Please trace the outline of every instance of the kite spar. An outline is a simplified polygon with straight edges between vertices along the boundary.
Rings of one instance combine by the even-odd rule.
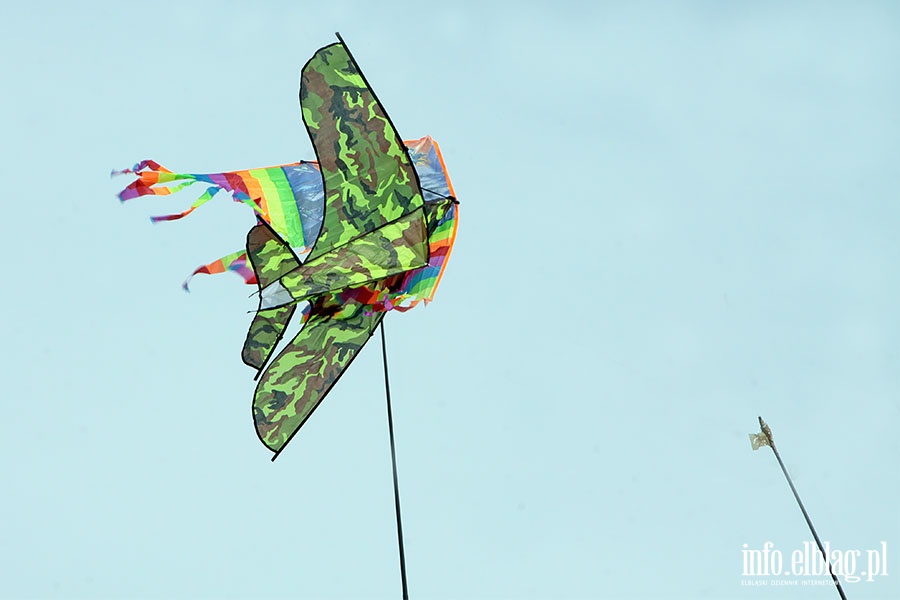
[[[832,578],[838,592],[842,600],[848,600],[834,571],[830,560],[825,551],[824,547],[794,484],[787,470],[775,445],[771,429],[760,415],[758,418],[761,430],[760,434],[749,434],[752,447],[754,451],[763,446],[769,446],[772,450],[800,508],[803,515],[823,558],[826,562],[828,567],[828,571]]]
[[[403,539],[397,465],[392,414],[386,342],[385,338],[384,323],[382,322],[380,327],[382,346],[382,353],[385,381],[385,389],[390,447],[391,452],[394,496],[398,539],[399,555],[403,600],[409,600],[406,574],[405,553]]]

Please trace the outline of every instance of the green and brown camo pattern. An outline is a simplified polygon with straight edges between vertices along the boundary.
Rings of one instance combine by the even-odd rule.
[[[325,196],[325,209],[322,229],[310,256],[309,261],[384,225],[422,206],[423,200],[416,175],[405,146],[343,45],[338,43],[320,49],[304,67],[301,78],[300,97],[303,118],[316,152],[323,177]]]
[[[283,239],[267,223],[259,223],[248,232],[246,245],[247,253],[261,290],[288,273],[300,267],[300,262]]]
[[[429,249],[427,241],[427,229],[424,217],[424,208],[420,207],[414,211],[357,238],[339,247],[310,260],[281,278],[281,283],[297,301],[348,288],[355,287],[427,265],[429,258]]]
[[[242,358],[245,364],[260,370],[281,338],[294,312],[296,302],[366,284],[426,265],[428,260],[427,228],[424,221],[424,206],[380,228],[301,265],[286,243],[271,228],[259,224],[248,233],[247,253],[262,289],[279,279],[295,300],[290,305],[258,311],[251,324],[242,351]]]
[[[368,340],[385,313],[369,313],[363,305],[326,306],[324,300],[314,304],[311,317],[294,339],[274,360],[262,376],[256,388],[253,410],[258,436],[265,445],[276,453],[280,451],[323,399],[346,368]]]
[[[445,217],[447,213],[456,202],[454,199],[443,199],[425,204],[425,215],[427,227],[427,234],[429,238],[433,235],[439,222]]]
[[[340,291],[364,285],[387,289],[400,283],[405,272],[426,266],[429,260],[428,227],[423,199],[408,152],[344,46],[339,43],[320,49],[302,70],[300,96],[303,119],[315,148],[326,194],[322,229],[306,262],[301,266],[285,243],[273,232],[248,237],[248,253],[262,289],[279,279],[296,303],[258,313],[244,346],[248,364],[262,365],[280,338],[298,300],[307,299],[312,302],[309,320],[298,334],[265,370],[256,388],[253,409],[258,435],[266,446],[278,453],[312,413],[372,334],[384,315],[360,304],[339,302]],[[429,221],[435,211],[427,210]]]
[[[266,224],[261,223],[251,229],[247,237],[247,254],[261,289],[276,281],[285,274],[298,267],[300,263],[284,241]],[[281,338],[296,309],[296,303],[286,306],[257,312],[250,326],[242,351],[242,359],[244,363],[258,370],[262,368],[274,348]]]
[[[296,303],[281,307],[258,311],[254,317],[247,334],[242,350],[242,359],[244,363],[258,370],[262,369],[272,351],[281,339],[287,326],[291,319],[297,307]]]
[[[311,311],[312,315],[301,331],[265,372],[257,387],[254,402],[254,417],[258,434],[263,444],[278,453],[328,393],[333,385],[367,341],[385,314],[381,312],[366,314],[371,307],[357,304],[341,303],[337,294],[340,290],[355,286],[344,285],[320,296],[314,301]],[[453,202],[449,201],[429,204],[424,207],[430,234]],[[372,289],[392,290],[403,282],[404,270],[365,284]],[[280,338],[283,327],[266,336],[265,357]],[[292,309],[296,304],[271,310],[275,311]],[[282,278],[283,285],[295,273],[292,272]],[[427,254],[422,260],[427,264]],[[259,316],[271,311],[261,311]],[[353,247],[356,241],[345,247]]]

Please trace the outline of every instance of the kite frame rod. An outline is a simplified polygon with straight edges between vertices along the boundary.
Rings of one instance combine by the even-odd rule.
[[[828,566],[828,570],[835,584],[837,590],[842,600],[848,600],[837,577],[834,572],[833,567],[829,558],[825,552],[824,547],[794,484],[775,445],[771,430],[760,415],[759,420],[761,431],[765,434],[784,475],[802,512],[802,513],[820,551]]]
[[[399,493],[398,474],[392,414],[388,366],[384,325],[384,319],[380,324],[385,384],[386,401],[393,476],[393,485],[398,541],[403,600],[409,600],[408,592],[404,546],[403,540],[401,510]]]

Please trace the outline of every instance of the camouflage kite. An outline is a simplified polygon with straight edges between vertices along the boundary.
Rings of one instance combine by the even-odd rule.
[[[152,218],[154,222],[182,218],[221,192],[230,193],[234,201],[248,204],[256,213],[257,223],[248,234],[245,248],[195,270],[194,274],[234,271],[259,288],[259,305],[243,346],[242,360],[259,373],[252,410],[260,440],[277,455],[303,425],[374,332],[388,310],[405,310],[433,298],[456,235],[458,205],[437,143],[429,137],[403,142],[343,41],[338,42],[320,49],[301,70],[300,100],[303,119],[318,159],[259,169],[213,174],[178,174],[150,160],[123,171],[137,177],[119,196],[122,201],[145,195],[166,195],[199,183],[208,186],[190,208],[183,213]],[[271,356],[300,305],[303,326],[299,333],[270,361]]]

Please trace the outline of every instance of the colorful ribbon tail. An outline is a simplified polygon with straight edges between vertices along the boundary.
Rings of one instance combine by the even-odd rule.
[[[247,263],[247,259],[246,252],[242,250],[221,258],[211,263],[199,267],[183,282],[182,287],[186,292],[190,292],[189,284],[193,277],[198,274],[217,274],[231,271],[236,273],[241,276],[245,283],[254,285],[257,284],[256,275]]]
[[[162,166],[158,163],[150,159],[137,162],[132,168],[128,168],[121,170],[117,170],[113,169],[111,172],[111,177],[127,174],[136,174],[146,169],[152,171],[166,173],[171,173],[171,171]]]
[[[169,221],[181,219],[191,213],[197,208],[212,199],[221,189],[217,186],[211,186],[195,201],[189,209],[180,213],[156,216],[150,217],[152,223],[156,223],[163,221]],[[172,193],[192,184],[195,181],[189,181],[170,188],[157,188],[150,193],[163,195]],[[162,190],[167,190],[163,194]]]
[[[171,187],[167,186],[157,186],[155,181],[148,184],[146,178],[142,178],[136,180],[127,186],[118,196],[120,201],[124,202],[140,196],[153,195],[161,196],[173,194],[195,183],[195,180],[190,180]]]

